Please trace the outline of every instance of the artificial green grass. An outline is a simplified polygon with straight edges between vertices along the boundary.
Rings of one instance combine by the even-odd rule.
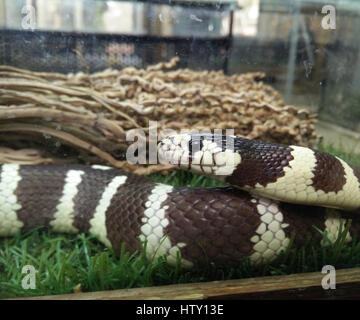
[[[92,291],[139,287],[203,281],[222,280],[271,275],[281,275],[295,273],[316,271],[321,272],[323,265],[333,265],[336,269],[343,268],[360,267],[360,241],[355,237],[351,242],[345,245],[345,236],[349,227],[350,220],[334,244],[322,247],[309,240],[308,244],[298,248],[291,246],[273,262],[256,266],[251,265],[248,259],[243,259],[236,268],[218,268],[210,263],[207,268],[195,268],[190,271],[181,269],[179,264],[175,267],[168,266],[164,258],[150,259],[146,258],[144,251],[131,255],[124,251],[117,256],[111,249],[106,248],[93,237],[85,234],[71,235],[58,234],[40,228],[12,238],[0,239],[0,298],[5,298],[72,293],[80,285],[82,291]],[[155,181],[180,186],[214,186],[222,185],[214,180],[187,172],[177,171],[165,176],[154,174],[149,177]],[[26,265],[33,265],[37,271],[35,289],[23,289],[21,283],[26,274],[22,274],[22,268]],[[360,166],[360,159],[337,150],[331,146],[323,147],[321,149],[341,157],[349,162]],[[327,241],[327,235],[323,232],[323,241]]]

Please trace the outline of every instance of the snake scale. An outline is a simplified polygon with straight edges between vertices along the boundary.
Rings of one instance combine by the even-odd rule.
[[[142,243],[146,242],[146,252],[149,258],[165,255],[169,264],[176,264],[177,255],[181,257],[181,265],[186,268],[211,261],[219,265],[235,265],[242,257],[248,257],[254,263],[273,259],[289,245],[291,233],[295,232],[295,244],[302,244],[311,236],[321,244],[322,236],[314,227],[327,231],[329,241],[336,241],[342,221],[352,218],[351,228],[346,236],[347,241],[360,234],[360,174],[358,170],[335,156],[309,148],[268,143],[231,136],[220,136],[209,134],[179,134],[162,140],[157,147],[160,161],[169,161],[181,168],[211,176],[230,185],[225,187],[176,187],[154,182],[144,177],[118,169],[99,165],[30,165],[4,164],[0,166],[0,236],[5,237],[39,226],[45,226],[55,231],[68,233],[87,232],[97,236],[99,241],[119,252],[123,243],[128,251],[141,250]]]

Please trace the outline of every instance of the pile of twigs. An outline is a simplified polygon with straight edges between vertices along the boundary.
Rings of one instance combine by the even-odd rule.
[[[143,167],[133,166],[120,159],[131,142],[126,140],[126,134],[132,129],[141,129],[146,133],[149,129],[149,120],[157,121],[159,131],[168,128],[179,130],[187,129],[210,130],[235,128],[235,134],[254,139],[291,144],[312,145],[317,138],[313,128],[317,117],[304,110],[299,110],[292,106],[286,106],[280,95],[273,89],[261,82],[264,73],[251,73],[227,76],[220,71],[195,71],[187,69],[175,69],[178,59],[174,58],[169,63],[162,63],[143,69],[129,67],[122,70],[107,69],[101,72],[90,74],[86,73],[66,74],[33,72],[8,66],[0,66],[0,162],[43,163],[53,162],[82,161],[89,163],[106,163],[116,167],[123,167],[141,173],[148,173],[159,169],[159,166]]]

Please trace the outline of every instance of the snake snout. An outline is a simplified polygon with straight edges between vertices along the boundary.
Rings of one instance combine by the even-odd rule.
[[[158,148],[159,160],[176,165],[181,168],[195,172],[212,176],[222,176],[230,174],[241,161],[240,155],[232,150],[226,148],[226,138],[225,136],[206,133],[201,134],[195,133],[185,133],[167,137],[160,142]]]
[[[189,148],[189,141],[191,138],[191,136],[187,134],[181,134],[170,136],[160,141],[158,145],[158,158],[161,164],[168,164],[168,163],[182,167],[189,164],[190,155]]]

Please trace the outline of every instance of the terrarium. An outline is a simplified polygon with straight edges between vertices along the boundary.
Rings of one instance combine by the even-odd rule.
[[[0,0],[0,298],[112,299],[319,298],[352,297],[359,281],[360,247],[360,221],[359,120],[360,55],[357,28],[359,23],[360,5],[355,1],[207,0],[106,1],[94,0]]]

